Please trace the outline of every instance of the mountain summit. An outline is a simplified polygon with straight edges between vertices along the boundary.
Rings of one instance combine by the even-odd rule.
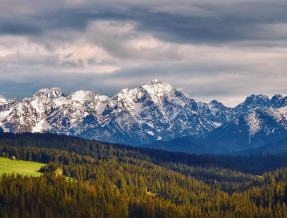
[[[148,144],[160,140],[168,140],[188,136],[196,138],[209,138],[214,141],[218,141],[236,136],[236,132],[246,132],[239,144],[243,142],[247,145],[254,142],[259,142],[262,135],[284,136],[287,125],[284,120],[286,117],[285,113],[286,97],[279,95],[273,96],[271,100],[266,95],[250,95],[245,101],[234,108],[230,108],[215,100],[208,103],[197,102],[187,97],[169,84],[155,79],[144,85],[133,89],[124,89],[110,98],[90,91],[81,90],[65,95],[57,88],[39,90],[32,97],[21,100],[0,98],[0,125],[5,132],[13,132],[17,133],[28,132],[47,132],[77,136],[90,139],[134,145]],[[257,132],[253,131],[260,127]]]

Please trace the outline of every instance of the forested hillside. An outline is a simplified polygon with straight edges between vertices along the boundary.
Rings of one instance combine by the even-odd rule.
[[[3,175],[0,180],[0,217],[6,217],[208,217],[287,217],[287,183],[287,155],[283,153],[279,156],[267,155],[261,155],[245,157],[239,157],[204,155],[195,155],[109,144],[71,137],[47,134],[1,134],[0,143],[0,156],[7,157],[14,155],[20,159],[40,162],[47,164],[39,170],[44,173],[42,177],[25,177],[14,175]],[[63,170],[63,176],[56,173],[59,168]],[[69,181],[65,176],[73,178]]]

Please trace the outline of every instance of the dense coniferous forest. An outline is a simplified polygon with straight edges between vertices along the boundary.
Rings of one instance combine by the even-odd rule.
[[[0,181],[0,217],[6,217],[209,217],[287,217],[287,158],[287,154],[273,155],[230,156],[198,155],[139,148],[93,141],[72,137],[47,134],[7,134],[2,133],[0,137],[0,156],[5,157],[15,156],[19,159],[47,163],[40,170],[44,174],[40,177],[24,177],[17,175],[3,175]]]

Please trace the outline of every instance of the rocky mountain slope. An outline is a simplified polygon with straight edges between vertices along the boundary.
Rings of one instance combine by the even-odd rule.
[[[274,95],[271,100],[265,95],[250,95],[245,101],[234,108],[230,108],[215,100],[209,103],[196,102],[168,84],[157,80],[153,80],[147,84],[133,89],[124,89],[110,98],[90,91],[80,90],[66,96],[58,89],[41,89],[31,97],[20,100],[16,98],[10,99],[0,98],[0,125],[4,131],[17,133],[28,132],[47,132],[77,136],[90,139],[134,145],[147,144],[162,140],[166,141],[187,136],[225,143],[224,148],[238,150],[243,142],[244,146],[251,145],[252,148],[260,145],[260,140],[265,141],[285,134],[287,128],[285,108],[287,104],[286,96]],[[230,143],[234,138],[239,141]]]
[[[287,120],[286,122],[287,115],[285,111],[286,108],[272,109],[274,108],[262,108],[253,110],[242,115],[232,121],[227,123],[216,129],[205,138],[205,142],[207,142],[210,144],[219,145],[234,151],[238,151],[244,149],[249,149],[256,148],[261,146],[281,139],[287,136]]]

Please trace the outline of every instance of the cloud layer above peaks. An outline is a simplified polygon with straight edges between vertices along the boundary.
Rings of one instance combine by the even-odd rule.
[[[214,99],[221,100],[231,106],[242,100],[243,96],[253,93],[273,94],[278,93],[287,94],[286,84],[287,80],[286,68],[287,58],[287,2],[282,0],[267,1],[263,0],[226,0],[210,1],[204,0],[172,1],[168,0],[138,1],[125,0],[121,1],[109,0],[102,1],[82,0],[57,1],[29,0],[17,1],[1,1],[0,14],[0,93],[6,97],[16,96],[21,97],[28,96],[43,87],[61,87],[65,93],[83,88],[111,96],[121,89],[135,87],[155,78],[168,82],[196,99],[208,101]]]

